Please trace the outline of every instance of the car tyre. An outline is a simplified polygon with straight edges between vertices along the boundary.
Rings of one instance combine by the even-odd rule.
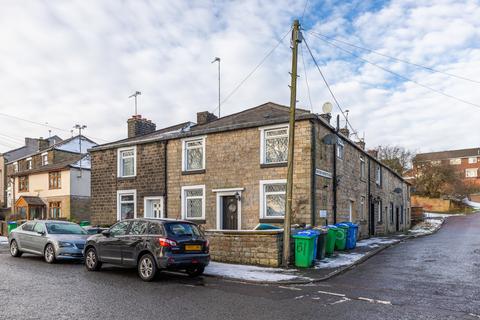
[[[192,278],[200,276],[204,273],[205,269],[205,267],[201,266],[203,267],[196,267],[188,268],[186,271],[186,272],[190,278],[191,276]]]
[[[90,271],[97,271],[101,269],[102,263],[99,259],[95,249],[94,248],[90,248],[86,251],[85,256],[85,265],[87,270]]]
[[[44,259],[47,263],[52,264],[56,262],[55,251],[54,246],[51,244],[47,244],[44,251]]]
[[[157,267],[156,262],[153,256],[152,255],[147,253],[142,256],[139,261],[137,266],[138,272],[139,277],[144,281],[148,282],[154,280],[157,273]]]
[[[23,254],[22,253],[18,248],[18,242],[17,244],[16,240],[12,240],[10,244],[10,252],[12,257],[19,257]]]

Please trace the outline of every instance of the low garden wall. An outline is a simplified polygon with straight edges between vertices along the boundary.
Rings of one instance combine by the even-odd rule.
[[[210,243],[210,252],[212,261],[266,266],[273,267],[280,267],[283,247],[283,230],[266,230],[262,231],[250,230],[240,230],[236,231],[230,230],[207,230],[206,235]]]

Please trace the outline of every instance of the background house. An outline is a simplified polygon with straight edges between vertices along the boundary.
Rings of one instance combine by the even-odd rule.
[[[49,218],[56,219],[66,219],[79,220],[88,219],[90,214],[90,159],[86,150],[97,144],[84,136],[75,136],[33,153],[28,154],[7,163],[7,174],[12,183],[11,203],[14,203],[12,212],[11,219],[32,219],[36,218],[43,219]]]

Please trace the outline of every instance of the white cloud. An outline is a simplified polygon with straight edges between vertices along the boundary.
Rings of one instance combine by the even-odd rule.
[[[126,137],[126,120],[133,112],[133,101],[126,98],[136,90],[142,91],[139,101],[139,112],[162,127],[188,120],[195,120],[195,112],[215,109],[217,102],[216,66],[210,63],[216,55],[222,58],[222,96],[226,96],[288,30],[293,19],[301,15],[305,2],[289,0],[270,2],[250,0],[238,2],[222,1],[104,1],[79,1],[53,2],[13,1],[3,4],[0,13],[0,87],[2,91],[0,111],[69,130],[76,123],[88,124],[87,134],[109,141]],[[427,150],[478,146],[477,126],[480,120],[480,109],[463,104],[404,81],[338,51],[306,33],[307,39],[340,102],[350,111],[350,118],[359,133],[366,132],[368,146],[383,144],[400,144],[413,149]],[[434,1],[430,3],[413,1],[390,1],[382,7],[370,8],[362,1],[347,3],[311,1],[306,16],[306,24],[318,32],[377,50],[383,53],[470,78],[480,78],[480,20],[480,5],[475,1]],[[288,35],[284,42],[246,84],[222,106],[222,114],[228,114],[269,101],[288,104],[290,56]],[[357,50],[357,54],[424,84],[476,103],[480,103],[479,85],[423,70]],[[18,137],[48,135],[48,129],[0,116],[0,133]],[[317,71],[304,50],[311,93],[315,112],[319,112],[324,101],[331,99]],[[299,105],[309,107],[303,76],[303,66],[300,66]],[[17,140],[0,136],[0,151],[8,150]],[[65,138],[70,133],[53,131]],[[320,15],[327,10],[328,16]]]

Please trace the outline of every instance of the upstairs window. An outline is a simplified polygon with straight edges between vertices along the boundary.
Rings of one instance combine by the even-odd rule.
[[[344,141],[339,138],[336,145],[336,154],[338,159],[344,159]]]
[[[48,153],[43,153],[41,156],[42,162],[42,166],[44,166],[48,165]]]
[[[18,188],[19,192],[28,192],[29,186],[28,180],[28,176],[22,176],[20,177],[19,178],[19,184]]]
[[[288,156],[288,126],[284,126],[280,127],[270,128],[261,129],[261,164],[270,164],[283,163],[287,162]]]
[[[18,172],[18,162],[14,162],[13,165],[13,169],[15,173]]]
[[[205,219],[205,186],[201,185],[202,186],[194,186],[182,187],[182,217],[185,219],[194,220]]]
[[[49,175],[49,189],[61,189],[61,172],[50,172]]]
[[[265,219],[272,218],[284,218],[285,214],[286,198],[286,180],[273,180],[269,181],[260,181],[260,193],[261,191],[260,199],[260,216]]]
[[[32,168],[32,158],[27,158],[25,164],[26,162],[26,170],[31,170]]]
[[[366,174],[365,163],[365,158],[362,156],[360,156],[360,176],[361,178],[365,178]]]
[[[439,160],[432,160],[431,163],[433,166],[436,166],[441,164],[441,161]]]
[[[136,175],[136,147],[126,148],[118,149],[118,177],[132,177]]]
[[[382,184],[382,173],[381,166],[379,165],[376,166],[375,181],[377,186],[381,186]]]
[[[197,137],[192,139],[183,140],[183,154],[182,159],[183,157],[182,171],[188,171],[205,170],[205,137],[201,137],[199,138]]]
[[[468,158],[468,162],[469,164],[473,164],[477,163],[477,157],[470,157]]]
[[[452,165],[460,165],[461,163],[461,158],[453,158],[455,159],[450,159],[449,163]]]
[[[478,176],[478,169],[476,168],[469,168],[471,169],[466,169],[465,172],[465,177],[468,178],[474,178]]]

